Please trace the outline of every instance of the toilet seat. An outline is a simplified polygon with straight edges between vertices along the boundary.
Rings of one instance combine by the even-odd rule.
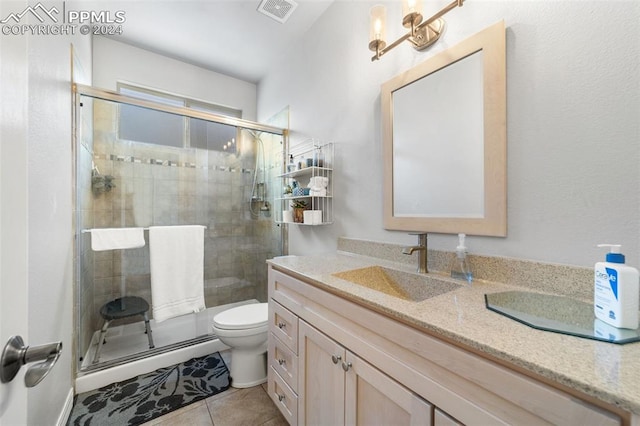
[[[254,303],[236,307],[222,312],[214,316],[213,322],[215,328],[228,330],[237,330],[259,328],[267,325],[268,321],[268,303]]]

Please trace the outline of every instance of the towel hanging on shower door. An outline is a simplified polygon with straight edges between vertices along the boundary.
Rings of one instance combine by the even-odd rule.
[[[127,249],[143,247],[145,246],[143,228],[97,228],[89,230],[91,237],[91,245],[93,251],[99,251],[119,249]]]
[[[182,315],[201,311],[205,309],[204,294],[204,226],[192,225],[185,226],[149,226],[150,265],[153,315],[156,322]]]

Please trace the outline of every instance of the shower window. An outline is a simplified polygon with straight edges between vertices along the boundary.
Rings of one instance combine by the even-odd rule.
[[[223,151],[232,150],[236,138],[234,126],[226,126],[222,124],[199,120],[155,110],[125,104],[120,107],[119,118],[119,137],[124,140],[176,147],[189,147],[206,148]],[[150,89],[137,87],[120,83],[117,88],[121,94],[143,100],[175,107],[185,107],[204,112],[237,118],[243,118],[241,110],[167,94]]]
[[[237,152],[237,147],[238,129],[234,126],[211,122],[199,119],[191,118],[189,121],[189,137],[190,147],[233,153]]]
[[[185,126],[183,117],[163,112],[138,107],[131,105],[122,105],[120,112],[119,133],[120,139],[148,143],[152,143],[167,146],[182,147],[184,143]]]

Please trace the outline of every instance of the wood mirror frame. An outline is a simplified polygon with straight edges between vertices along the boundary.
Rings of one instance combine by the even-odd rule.
[[[465,233],[470,235],[505,236],[507,231],[506,112],[506,50],[504,21],[500,21],[454,46],[438,54],[383,84],[381,90],[381,103],[383,135],[384,181],[384,207],[383,212],[385,229],[394,230],[445,233]],[[394,213],[394,185],[393,96],[394,92],[445,68],[482,50],[482,71],[483,149],[484,214],[471,217],[453,217],[428,215],[420,216],[399,215]],[[417,196],[421,188],[415,188],[415,182],[395,182],[400,185],[414,185]],[[429,149],[428,143],[424,149]]]

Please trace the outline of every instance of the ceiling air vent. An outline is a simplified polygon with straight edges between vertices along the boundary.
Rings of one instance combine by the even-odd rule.
[[[257,10],[261,13],[281,23],[285,23],[289,18],[297,6],[296,2],[292,0],[263,0],[260,4]]]

